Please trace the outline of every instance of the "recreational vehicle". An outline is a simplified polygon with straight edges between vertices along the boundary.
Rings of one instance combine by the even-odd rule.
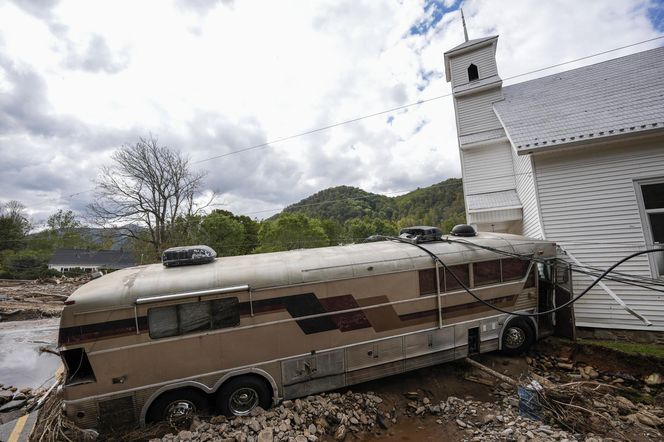
[[[537,339],[553,332],[554,316],[520,316],[509,312],[531,313],[550,309],[563,289],[556,284],[555,243],[506,234],[480,233],[461,229],[457,235],[414,236],[411,242],[389,240],[334,247],[217,258],[205,247],[183,248],[165,257],[163,263],[122,269],[86,283],[66,300],[59,331],[59,348],[67,372],[63,391],[66,414],[80,427],[112,427],[167,419],[175,423],[207,408],[229,415],[246,415],[258,406],[268,408],[279,401],[343,387],[489,351],[522,352]]]

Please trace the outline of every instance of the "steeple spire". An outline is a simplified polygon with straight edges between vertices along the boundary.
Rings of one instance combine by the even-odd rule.
[[[464,15],[463,10],[464,9],[460,8],[462,21],[463,25],[464,35],[466,43],[467,41],[468,43],[469,39],[467,31],[465,19]]]

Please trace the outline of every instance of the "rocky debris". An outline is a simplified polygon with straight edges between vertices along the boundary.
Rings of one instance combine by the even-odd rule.
[[[657,386],[663,384],[664,384],[664,377],[658,373],[652,373],[644,379],[644,382],[649,386]]]
[[[4,423],[14,419],[26,413],[28,409],[32,408],[36,403],[44,392],[42,389],[33,390],[29,388],[24,388],[19,391],[16,387],[8,386],[4,386],[0,383],[0,423]]]
[[[169,442],[179,441],[276,442],[284,441],[307,442],[315,442],[319,440],[345,441],[351,435],[381,427],[378,418],[381,414],[378,405],[383,402],[381,398],[371,393],[362,394],[349,391],[345,393],[325,393],[291,401],[285,401],[278,406],[269,410],[256,409],[248,416],[229,418],[222,416],[214,416],[208,420],[194,419],[190,429],[168,434],[161,439],[151,440]]]

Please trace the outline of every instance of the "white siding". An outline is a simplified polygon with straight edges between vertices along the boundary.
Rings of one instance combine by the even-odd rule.
[[[511,148],[507,142],[492,145],[466,149],[461,152],[463,159],[463,177],[465,189],[467,195],[515,189],[514,173],[513,169],[512,160],[510,152]]]
[[[459,124],[459,135],[461,136],[483,131],[502,128],[502,127],[493,109],[493,103],[502,99],[502,88],[496,88],[495,89],[481,92],[456,98],[458,115],[457,116]]]
[[[535,180],[533,173],[531,156],[519,156],[514,149],[510,149],[512,155],[514,166],[516,189],[522,205],[523,216],[522,227],[522,235],[535,238],[542,238],[541,222],[540,223],[536,193]]]
[[[471,63],[477,65],[480,80],[498,74],[497,69],[493,45],[489,45],[479,50],[470,52],[450,59],[451,77],[452,87],[468,83],[468,77],[467,70]]]
[[[559,243],[585,265],[605,269],[623,257],[646,246],[634,186],[634,180],[664,175],[664,140],[623,142],[622,147],[598,147],[591,149],[537,155],[534,162],[545,237]],[[622,309],[602,289],[595,289],[575,305],[577,325],[613,328],[647,329],[642,323]],[[606,281],[608,286],[632,308],[647,317],[654,325],[647,330],[664,330],[664,294],[639,287]],[[648,257],[640,256],[620,266],[618,270],[635,276],[652,277]],[[590,278],[575,272],[575,292],[578,293],[589,284]]]

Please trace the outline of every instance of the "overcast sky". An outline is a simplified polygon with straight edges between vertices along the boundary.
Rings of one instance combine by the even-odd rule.
[[[458,1],[301,0],[265,1],[239,0],[112,1],[0,0],[0,203],[15,199],[24,202],[36,224],[61,207],[82,214],[93,196],[93,179],[115,149],[152,133],[160,143],[183,151],[197,167],[209,171],[205,186],[218,192],[217,207],[261,218],[322,189],[338,185],[350,185],[390,196],[460,175],[453,105],[449,97],[257,149],[208,161],[201,160],[342,121],[450,93],[444,74],[443,53],[463,41]],[[499,34],[497,60],[502,78],[652,38],[664,33],[664,1],[610,0],[467,0],[463,2],[470,39]],[[663,45],[664,39],[559,68],[563,70]],[[505,81],[510,84],[532,77]],[[553,74],[553,69],[535,76]]]

